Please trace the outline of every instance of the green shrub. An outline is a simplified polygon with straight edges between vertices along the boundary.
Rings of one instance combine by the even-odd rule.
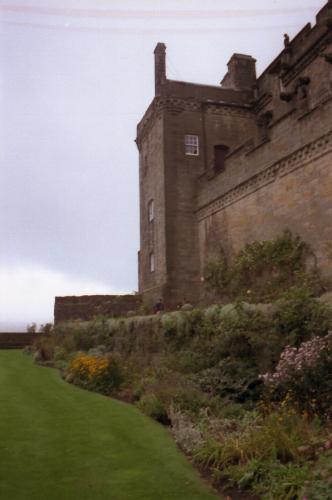
[[[306,288],[297,287],[293,287],[286,291],[276,303],[277,309],[275,314],[276,328],[284,338],[286,344],[294,345],[298,345],[302,342],[309,339],[314,336],[319,335],[326,335],[329,329],[332,325],[332,311],[329,306],[318,301],[313,297],[311,291]]]
[[[266,385],[270,390],[270,399],[276,398],[283,399],[287,402],[289,406],[293,406],[298,410],[306,413],[312,416],[317,415],[328,420],[332,415],[332,331],[324,337],[315,337],[311,340],[303,343],[298,348],[287,346],[281,355],[278,364],[274,373],[268,373],[262,376]]]
[[[202,433],[197,424],[194,423],[190,417],[185,413],[177,408],[172,404],[169,409],[169,415],[171,423],[171,432],[180,448],[191,455],[197,452],[203,444],[203,438]]]
[[[149,394],[154,394],[167,410],[171,405],[175,405],[180,410],[193,414],[197,414],[202,406],[207,402],[207,395],[202,392],[199,387],[180,373],[172,372],[161,373],[145,387],[145,392]]]
[[[301,494],[304,486],[310,479],[312,475],[311,473],[309,464],[302,463],[300,464],[294,464],[292,463],[284,464],[277,462],[271,462],[273,463],[267,464],[266,473],[261,475],[261,480],[253,489],[254,492],[262,495],[262,500],[269,500],[282,499],[287,500],[303,498]]]
[[[210,403],[210,407],[215,408],[216,413],[220,419],[236,419],[239,421],[243,420],[247,413],[242,405],[237,403],[232,403],[222,404],[219,398],[215,398],[215,407],[213,399]]]
[[[330,449],[329,451],[325,450],[321,455],[318,460],[314,466],[313,473],[314,477],[304,489],[303,491],[302,498],[306,498],[312,500],[331,500],[331,494],[332,462],[332,450]]]
[[[56,344],[66,350],[68,353],[76,351],[87,351],[96,345],[96,341],[92,334],[89,322],[68,322],[56,326],[52,332],[51,337]]]
[[[271,369],[279,357],[281,350],[279,337],[276,332],[273,320],[257,310],[253,310],[239,303],[223,312],[214,337],[210,340],[209,348],[211,353],[209,357],[205,356],[206,349],[202,341],[200,350],[198,345],[197,352],[202,354],[202,358],[208,358],[208,364],[200,371],[195,372],[194,379],[200,386],[202,390],[210,394],[217,395],[229,401],[237,402],[256,401],[261,395],[262,383],[259,378],[259,374],[266,369]]]
[[[164,314],[161,319],[162,333],[168,343],[169,347],[173,350],[177,350],[182,348],[189,343],[193,334],[192,328],[194,323],[192,319],[193,313],[191,312],[179,311],[169,314]]]
[[[88,354],[92,356],[103,356],[107,351],[106,346],[102,345],[98,345],[95,347],[93,347],[89,349]]]
[[[224,253],[222,250],[218,259],[210,260],[206,265],[204,271],[204,281],[208,289],[209,289],[218,294],[228,293],[227,292],[231,279],[229,267]]]
[[[214,367],[203,371],[196,375],[194,379],[200,386],[203,391],[213,395],[217,395],[225,401],[225,403],[234,402],[240,403],[257,401],[261,395],[261,391],[262,383],[259,379],[259,369],[251,364],[250,359],[240,362],[233,359],[229,358],[219,362],[220,363]]]
[[[294,236],[287,229],[282,235],[273,240],[257,241],[247,245],[236,255],[231,264],[227,262],[223,252],[218,260],[208,262],[204,271],[204,279],[207,287],[219,296],[223,296],[246,299],[251,302],[264,301],[270,301],[274,299],[291,286],[296,284],[301,285],[306,284],[317,292],[320,287],[316,268],[307,271],[307,265],[308,257],[313,257],[311,250],[298,236]]]
[[[67,354],[66,350],[62,347],[61,346],[57,346],[54,348],[53,359],[55,363],[58,361],[65,361],[67,358]]]
[[[220,305],[215,304],[205,309],[204,313],[206,321],[212,323],[212,325],[216,325],[218,324],[220,320],[220,316],[221,312],[224,308],[224,307]]]
[[[95,341],[91,334],[91,332],[87,329],[82,329],[80,330],[74,331],[73,339],[74,341],[75,346],[75,350],[80,351],[87,351],[95,345]]]
[[[47,362],[51,361],[53,360],[56,349],[56,343],[55,339],[51,336],[40,336],[34,341],[33,348],[33,349],[39,353],[39,357],[40,361]]]
[[[254,459],[241,466],[230,466],[223,471],[221,477],[226,478],[235,486],[243,490],[249,489],[255,493],[260,495],[260,499],[273,500],[279,499],[287,500],[302,498],[301,493],[306,483],[311,476],[309,466],[305,464],[294,464],[292,463],[284,464],[279,461],[262,461]]]
[[[68,368],[68,374],[72,382],[84,388],[97,392],[108,395],[113,393],[119,389],[123,380],[123,376],[118,362],[111,356],[95,356],[82,353],[78,353],[71,361]]]
[[[65,374],[67,372],[68,366],[68,361],[66,361],[62,359],[57,359],[59,360],[54,361],[54,368],[58,369],[62,374]]]
[[[279,412],[270,414],[266,417],[257,417],[248,424],[242,428],[241,432],[235,432],[219,437],[219,439],[213,438],[207,439],[203,447],[199,450],[195,456],[195,460],[203,465],[223,472],[228,466],[242,465],[247,464],[253,460],[262,461],[274,460],[282,463],[286,463],[299,459],[299,453],[298,449],[300,445],[307,442],[309,429],[307,422],[296,415],[289,415],[286,413]]]
[[[154,419],[161,423],[165,424],[169,424],[169,419],[166,407],[155,394],[144,394],[137,404],[138,408],[144,413]]]
[[[36,333],[37,331],[37,325],[34,321],[33,323],[27,325],[26,328],[27,333]]]

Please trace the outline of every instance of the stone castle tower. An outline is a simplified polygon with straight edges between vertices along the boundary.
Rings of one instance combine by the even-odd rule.
[[[147,299],[155,300],[161,297],[170,308],[185,300],[194,303],[204,299],[202,276],[205,263],[222,250],[229,258],[247,243],[256,239],[269,239],[289,228],[314,247],[318,262],[327,284],[332,282],[332,69],[332,10],[330,2],[317,14],[315,26],[307,24],[291,42],[285,34],[283,50],[260,76],[256,78],[255,59],[248,55],[234,54],[228,64],[228,71],[218,87],[170,80],[166,76],[166,46],[159,42],[155,49],[155,97],[138,125],[136,141],[139,149],[140,213],[139,292]]]

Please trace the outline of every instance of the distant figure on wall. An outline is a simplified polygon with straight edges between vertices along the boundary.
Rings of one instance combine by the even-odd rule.
[[[162,299],[158,299],[158,300],[153,307],[153,313],[155,314],[159,314],[164,311],[164,305]]]
[[[285,49],[289,49],[290,47],[290,38],[288,34],[284,34],[284,45]]]

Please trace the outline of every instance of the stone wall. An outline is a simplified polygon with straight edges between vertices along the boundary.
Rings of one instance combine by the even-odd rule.
[[[316,147],[316,158],[308,162],[303,161],[309,154],[301,156],[300,152],[289,158],[287,162],[279,162],[255,178],[244,183],[241,188],[226,194],[200,212],[199,232],[201,264],[201,274],[207,261],[217,256],[222,249],[229,259],[247,244],[255,240],[272,239],[279,235],[287,228],[302,238],[313,250],[326,285],[332,287],[332,227],[330,222],[332,215],[332,132],[328,144],[322,139]],[[293,160],[297,156],[298,161]]]
[[[165,206],[163,142],[164,126],[163,120],[158,110],[154,110],[153,125],[144,131],[144,139],[141,140],[140,149],[140,217],[141,225],[140,238],[139,269],[139,289],[144,289],[147,296],[163,296],[163,288],[167,280],[166,273],[166,251],[165,232],[164,228],[165,224]],[[150,257],[153,253],[155,262],[155,269],[152,273],[150,270]],[[152,201],[154,205],[154,211],[152,220],[149,219],[149,205]]]
[[[41,334],[22,332],[0,332],[0,349],[10,349],[14,348],[19,349],[32,344]]]
[[[257,133],[250,143],[244,143],[230,153],[225,162],[225,169],[216,176],[203,175],[199,180],[197,210],[199,231],[201,274],[207,261],[219,254],[221,249],[229,259],[249,242],[274,238],[288,228],[310,245],[317,258],[317,262],[327,287],[332,286],[332,228],[330,222],[332,214],[332,75],[331,61],[323,55],[331,52],[332,34],[323,21],[312,27],[306,26],[292,42],[288,57],[289,69],[285,71],[280,69],[285,53],[281,54],[260,77],[257,82],[259,93],[254,110],[257,122]],[[287,99],[281,99],[280,84]]]
[[[286,36],[284,40],[284,48],[259,77],[255,78],[255,59],[243,54],[234,54],[228,66],[228,72],[219,87],[167,80],[165,58],[166,47],[159,43],[158,56],[155,62],[157,91],[155,97],[138,126],[137,141],[140,153],[141,235],[139,292],[154,301],[161,296],[169,309],[185,299],[195,304],[204,296],[201,278],[206,262],[222,250],[230,258],[247,243],[274,238],[288,228],[311,246],[327,285],[332,284],[332,187],[332,2],[328,2],[317,15],[315,26],[308,24],[291,40]],[[186,135],[198,136],[199,155],[185,155],[184,140]],[[152,198],[156,201],[156,211],[153,223],[147,221],[147,202]],[[153,250],[155,257],[155,268],[153,272],[148,268],[148,257]],[[222,147],[226,152],[221,161],[218,155]]]
[[[54,316],[54,323],[57,324],[64,321],[73,320],[90,320],[99,315],[103,315],[113,317],[126,316],[129,311],[138,311],[141,305],[141,299],[140,295],[93,295],[89,296],[79,296],[55,297]]]

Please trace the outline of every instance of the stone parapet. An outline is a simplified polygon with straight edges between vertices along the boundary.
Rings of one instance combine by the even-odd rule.
[[[32,344],[41,334],[34,333],[20,332],[0,332],[0,349],[18,349],[23,348]]]
[[[136,312],[141,307],[141,299],[140,295],[95,295],[75,296],[55,297],[54,314],[54,323],[57,324],[64,321],[77,320],[90,320],[99,315],[105,316],[116,317],[125,316],[130,311]]]

